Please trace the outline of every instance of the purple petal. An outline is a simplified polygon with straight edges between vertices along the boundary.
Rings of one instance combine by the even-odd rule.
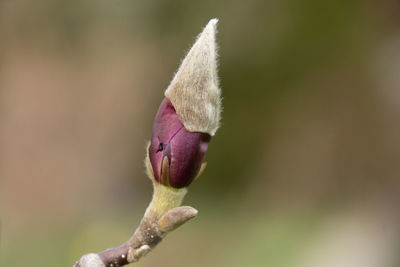
[[[170,101],[165,97],[159,108],[153,125],[153,129],[149,151],[151,165],[152,165],[155,178],[158,182],[178,188],[188,186],[197,175],[204,160],[205,156],[211,136],[206,133],[190,132],[186,130]],[[168,157],[169,167],[169,181],[161,181],[162,171],[162,162],[164,157]]]
[[[170,179],[169,181],[171,186],[179,188],[188,186],[197,175],[204,160],[211,136],[205,133],[191,132],[188,131],[183,127],[172,139],[169,145],[171,150],[170,173]]]

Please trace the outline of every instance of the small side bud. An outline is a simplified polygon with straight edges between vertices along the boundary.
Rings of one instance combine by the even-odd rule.
[[[73,266],[86,267],[106,267],[102,260],[101,259],[98,254],[90,253],[92,254],[87,254],[81,257],[81,258],[77,264]]]
[[[191,207],[187,206],[182,206],[170,210],[164,215],[162,216],[158,222],[158,226],[161,231],[164,232],[170,232],[174,230],[189,220],[193,218],[197,215],[198,211],[195,209]]]
[[[128,262],[136,262],[141,258],[145,256],[151,249],[149,245],[142,245],[142,246],[136,249],[133,249],[131,246],[128,251],[127,258]]]

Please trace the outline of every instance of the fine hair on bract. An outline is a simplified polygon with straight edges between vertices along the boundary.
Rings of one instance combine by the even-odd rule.
[[[219,127],[221,115],[221,89],[220,91],[217,70],[217,61],[216,28],[218,19],[211,19],[198,37],[196,41],[184,59],[170,84],[165,92],[165,96],[171,101],[184,125],[187,130],[193,132],[200,132],[207,133],[213,136]]]

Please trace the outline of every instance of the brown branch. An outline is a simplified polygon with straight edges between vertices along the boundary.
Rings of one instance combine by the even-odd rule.
[[[130,239],[119,247],[111,248],[96,254],[93,253],[84,255],[75,263],[74,267],[116,267],[121,266],[138,261],[142,257],[144,256],[162,240],[167,234],[197,215],[197,210],[188,206],[181,206],[169,210],[160,218],[157,216],[152,215],[152,212],[147,212],[141,221],[140,224]]]

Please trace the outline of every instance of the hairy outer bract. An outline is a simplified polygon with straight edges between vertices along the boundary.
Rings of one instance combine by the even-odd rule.
[[[165,92],[165,96],[171,101],[176,111],[185,127],[188,131],[207,133],[213,136],[218,129],[221,115],[221,91],[219,87],[217,73],[217,47],[215,39],[217,19],[211,19],[203,31],[198,37],[195,43],[182,62],[176,74]]]

